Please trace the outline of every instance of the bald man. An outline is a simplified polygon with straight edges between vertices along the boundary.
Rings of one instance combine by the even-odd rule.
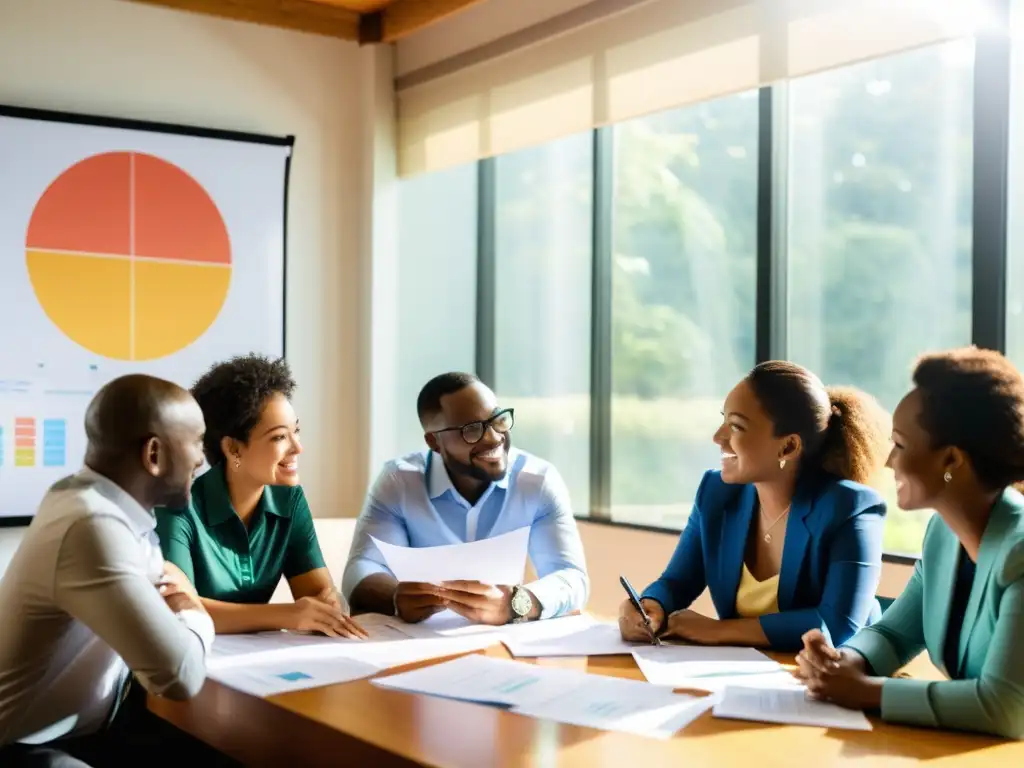
[[[71,766],[115,764],[130,755],[146,731],[145,692],[184,700],[197,694],[205,680],[205,660],[214,636],[212,622],[186,580],[165,565],[155,532],[154,506],[188,504],[190,484],[202,461],[203,414],[189,393],[171,382],[133,374],[111,381],[98,392],[87,409],[85,425],[88,442],[84,469],[49,488],[0,585],[0,764]],[[141,687],[128,696],[132,674]]]

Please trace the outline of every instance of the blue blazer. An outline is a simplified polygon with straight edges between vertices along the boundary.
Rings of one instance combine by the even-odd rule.
[[[764,615],[759,620],[772,649],[794,651],[802,647],[801,636],[810,629],[819,628],[837,647],[882,614],[875,593],[880,577],[885,503],[878,493],[863,485],[820,473],[802,478],[796,488],[786,528],[778,586],[779,613]],[[754,485],[726,485],[718,471],[708,471],[702,479],[689,520],[663,576],[647,588],[642,596],[658,601],[668,613],[688,607],[708,587],[719,619],[736,619],[736,596],[757,499]]]

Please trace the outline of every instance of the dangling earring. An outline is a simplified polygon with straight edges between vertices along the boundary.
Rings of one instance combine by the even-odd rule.
[[[233,467],[235,471],[239,470],[241,465],[240,459],[236,456],[234,460],[234,464]]]
[[[779,463],[780,470],[782,470],[785,468],[786,464],[787,463],[785,459],[781,459]]]
[[[952,476],[951,472],[947,470],[944,474],[943,477],[944,482],[948,484],[952,480]]]

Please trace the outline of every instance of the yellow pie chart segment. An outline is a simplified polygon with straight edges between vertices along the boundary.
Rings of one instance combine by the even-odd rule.
[[[204,334],[217,317],[230,283],[231,269],[195,265],[183,262],[152,262],[140,261],[135,263],[135,359],[153,359],[174,353]]]
[[[122,360],[130,360],[130,329],[131,263],[128,259],[99,256],[74,255],[30,250],[27,255],[28,269],[36,295],[50,319],[73,341],[95,353],[105,357]]]
[[[26,239],[26,266],[36,297],[47,316],[70,340],[98,355],[117,360],[151,360],[179,352],[203,336],[217,318],[226,300],[232,277],[231,249],[226,226],[213,200],[197,181],[178,167],[152,155],[130,152],[112,152],[86,158],[62,173],[41,196],[31,218]]]

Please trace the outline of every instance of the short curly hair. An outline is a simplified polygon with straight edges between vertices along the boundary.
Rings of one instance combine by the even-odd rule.
[[[285,359],[272,359],[254,353],[216,364],[197,380],[190,391],[202,410],[206,424],[204,440],[204,452],[207,462],[212,466],[226,459],[220,443],[227,436],[246,443],[258,423],[268,399],[278,393],[291,400],[296,385]]]
[[[1024,481],[1024,377],[1010,361],[998,352],[970,346],[923,356],[918,360],[913,375],[913,382],[921,394],[920,424],[930,436],[933,448],[956,446],[967,455],[978,479],[987,488],[998,490]]]

